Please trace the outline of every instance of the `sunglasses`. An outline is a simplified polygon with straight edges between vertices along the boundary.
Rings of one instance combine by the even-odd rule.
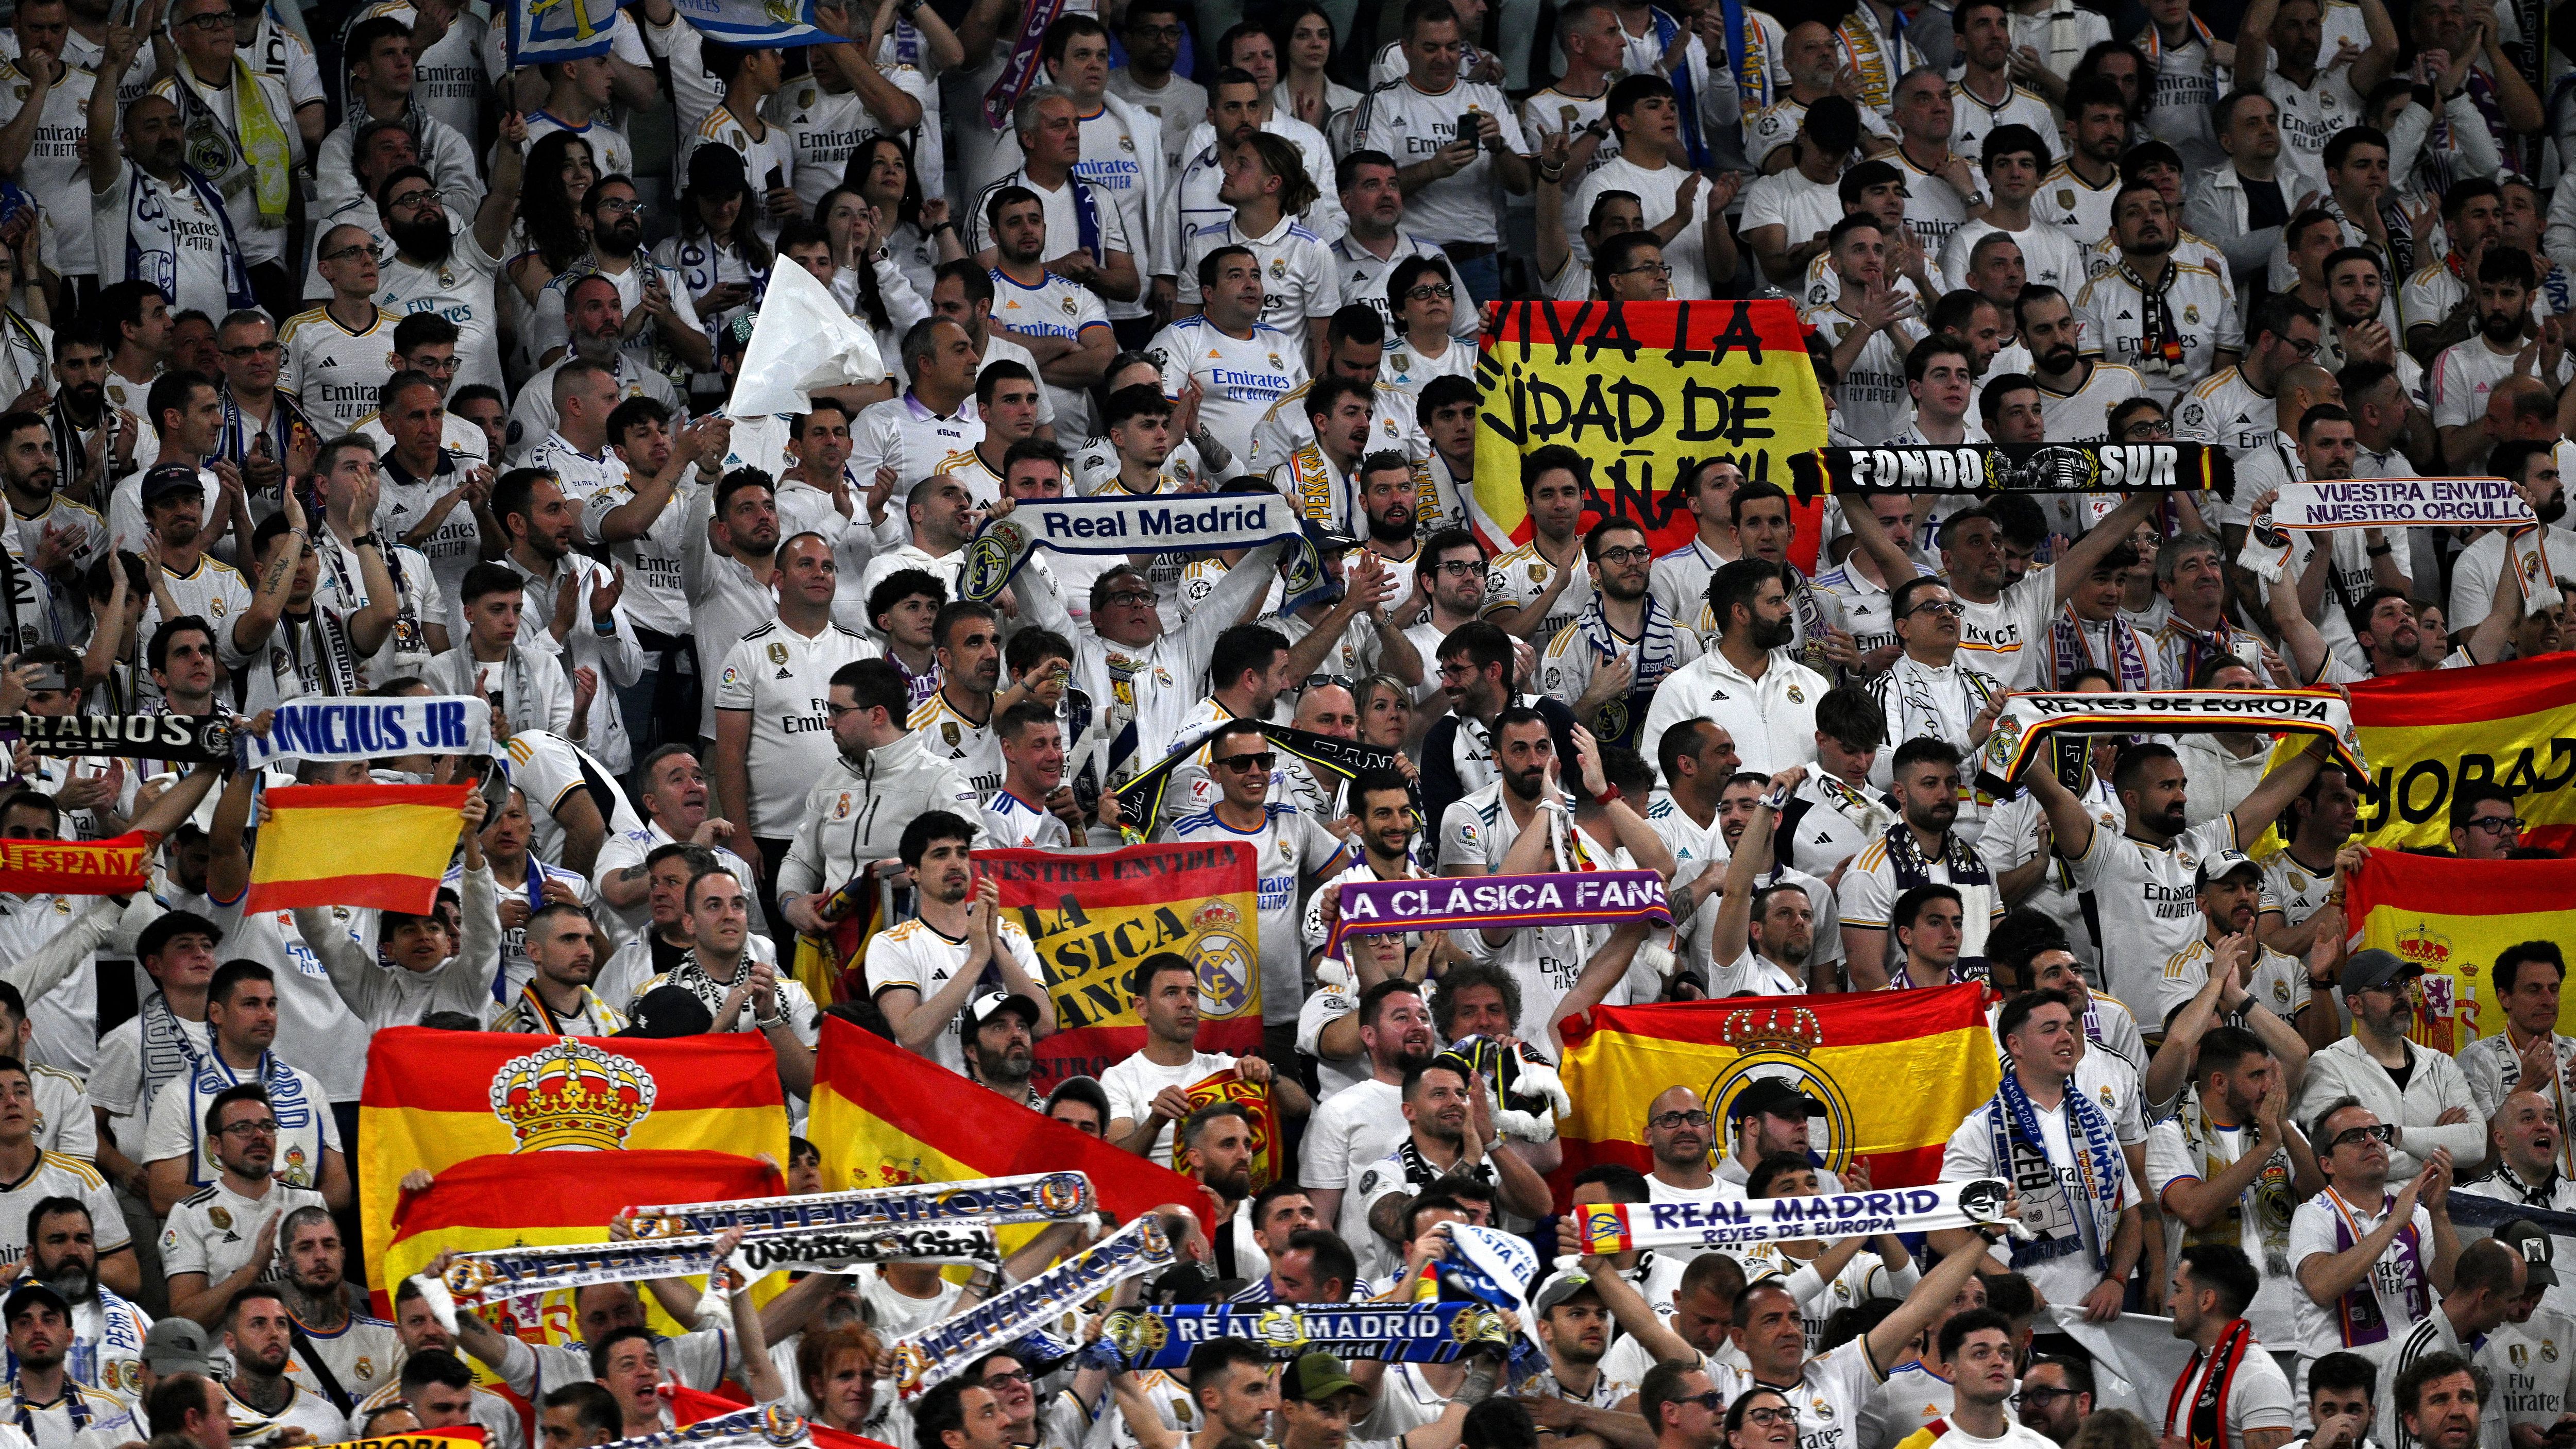
[[[2329,1145],[2330,1149],[2376,1141],[2382,1144],[2392,1144],[2396,1129],[2390,1124],[2373,1124],[2348,1129],[2336,1135]]]
[[[1252,771],[1267,772],[1274,767],[1276,759],[1275,752],[1264,751],[1236,755],[1215,759],[1212,763],[1221,768],[1239,771]]]

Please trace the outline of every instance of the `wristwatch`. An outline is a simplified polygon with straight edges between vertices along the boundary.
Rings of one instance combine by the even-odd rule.
[[[351,547],[374,547],[381,553],[384,547],[378,535],[373,530],[354,536],[350,541]]]

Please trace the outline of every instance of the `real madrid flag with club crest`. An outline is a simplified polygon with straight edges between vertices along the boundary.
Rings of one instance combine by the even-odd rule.
[[[1910,1186],[1938,1179],[1943,1146],[1960,1120],[1995,1094],[1999,1079],[1998,1060],[1983,1011],[1981,986],[1970,984],[1898,993],[1811,998],[1747,997],[1682,1005],[1602,1007],[1564,1024],[1566,1049],[1560,1072],[1574,1110],[1559,1123],[1564,1163],[1551,1180],[1562,1208],[1575,1176],[1596,1163],[1651,1167],[1646,1141],[1647,1107],[1669,1087],[1690,1087],[1716,1121],[1708,1130],[1712,1147],[1723,1151],[1729,1102],[1762,1078],[1780,1078],[1822,1106],[1811,1126],[1811,1148],[1838,1175],[1865,1160],[1874,1187]]]

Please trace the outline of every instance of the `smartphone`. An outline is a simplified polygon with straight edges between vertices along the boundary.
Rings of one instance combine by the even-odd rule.
[[[774,166],[767,173],[765,184],[766,188],[773,192],[784,188],[786,184],[782,168]]]

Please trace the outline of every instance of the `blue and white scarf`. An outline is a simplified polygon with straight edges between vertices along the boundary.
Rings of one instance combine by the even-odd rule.
[[[1589,725],[1599,742],[1632,748],[1659,684],[1681,666],[1673,618],[1651,594],[1644,597],[1640,632],[1631,656],[1632,677],[1626,696],[1603,705]],[[1580,647],[1593,651],[1596,669],[1620,658],[1624,641],[1609,624],[1603,609],[1604,596],[1597,592],[1575,622]]]
[[[155,184],[138,168],[129,167],[125,277],[154,284],[174,308],[179,303],[177,246],[168,207],[154,190]],[[228,310],[250,309],[259,305],[250,285],[246,264],[222,198],[207,177],[193,168],[182,166],[182,182],[214,217],[223,239],[222,257]]]
[[[1703,170],[1711,163],[1706,142],[1702,133],[1695,81],[1686,48],[1667,80],[1673,88],[1680,132],[1692,170]],[[1752,69],[1750,65],[1736,62],[1749,59],[1750,47],[1745,45],[1746,23],[1742,0],[1721,0],[1730,46],[1741,48],[1743,54],[1713,58],[1720,64],[1726,64],[1739,73]],[[1659,54],[1669,49],[1682,28],[1676,19],[1659,6],[1649,10],[1649,21]]]
[[[2081,1209],[2090,1219],[2090,1253],[2095,1267],[2107,1270],[2109,1249],[2125,1181],[2125,1167],[2110,1119],[2084,1095],[2070,1086],[2061,1098],[2069,1136],[2076,1144],[2076,1167],[2083,1193]],[[1998,1171],[2011,1179],[2025,1204],[2043,1204],[2052,1196],[2063,1202],[2067,1192],[2049,1156],[2044,1133],[2016,1072],[2006,1072],[1986,1111],[1992,1158]],[[2065,1228],[2041,1232],[2035,1240],[2015,1243],[2012,1255],[2017,1266],[2088,1250],[2086,1235],[2074,1218],[2074,1204],[2068,1204]]]

